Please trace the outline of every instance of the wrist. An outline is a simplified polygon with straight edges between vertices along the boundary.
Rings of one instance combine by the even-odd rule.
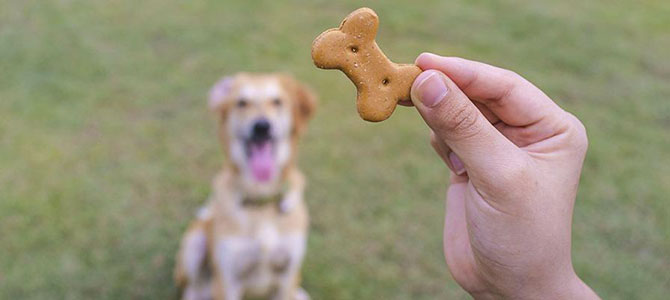
[[[594,291],[587,285],[573,272],[569,274],[558,278],[556,277],[551,280],[520,284],[513,288],[494,288],[486,290],[481,290],[476,292],[472,291],[470,293],[474,299],[600,299]]]

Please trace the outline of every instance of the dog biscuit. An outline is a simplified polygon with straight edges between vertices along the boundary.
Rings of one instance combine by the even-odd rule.
[[[412,64],[397,64],[390,61],[379,48],[375,40],[379,22],[377,14],[371,8],[360,8],[348,15],[342,22],[338,28],[329,29],[318,36],[312,44],[312,58],[316,67],[324,69],[339,69],[353,82],[357,89],[357,109],[361,118],[368,121],[377,122],[387,119],[393,112],[398,102],[402,100],[410,100],[410,91],[413,81],[421,72],[420,68]]]

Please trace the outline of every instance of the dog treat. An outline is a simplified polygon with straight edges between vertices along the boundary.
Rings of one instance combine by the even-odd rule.
[[[393,112],[398,102],[402,100],[410,100],[410,91],[413,81],[421,72],[420,68],[411,64],[397,64],[390,61],[384,54],[378,46],[375,39],[379,23],[378,16],[371,8],[360,8],[348,15],[342,22],[338,28],[329,29],[318,36],[312,44],[312,56],[314,63],[318,68],[327,69],[339,69],[353,82],[357,89],[357,108],[360,116],[366,121],[377,122],[387,119]]]

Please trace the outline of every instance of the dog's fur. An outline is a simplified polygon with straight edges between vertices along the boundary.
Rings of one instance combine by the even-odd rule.
[[[182,240],[176,263],[175,279],[181,291],[182,299],[220,299],[233,300],[251,297],[292,300],[310,298],[300,287],[300,269],[305,250],[308,227],[308,212],[302,197],[306,180],[295,164],[297,143],[314,111],[315,96],[308,88],[288,75],[278,74],[238,74],[231,77],[225,77],[215,84],[210,93],[209,105],[219,118],[219,135],[228,158],[221,171],[214,179],[211,197],[187,230]],[[268,138],[275,168],[255,171],[252,156],[264,151]],[[270,128],[264,137],[258,137],[258,132],[264,132],[259,120],[266,120]]]

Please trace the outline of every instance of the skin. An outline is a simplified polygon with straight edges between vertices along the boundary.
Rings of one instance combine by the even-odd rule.
[[[414,105],[431,130],[431,144],[450,169],[451,173],[446,199],[446,212],[444,234],[444,253],[449,270],[456,282],[477,299],[598,299],[597,295],[575,274],[571,259],[571,222],[580,174],[588,143],[585,128],[577,118],[559,107],[539,89],[516,73],[481,63],[453,57],[445,57],[424,53],[417,58],[416,63],[424,72],[415,80],[411,91],[412,103],[401,103],[407,105]]]

